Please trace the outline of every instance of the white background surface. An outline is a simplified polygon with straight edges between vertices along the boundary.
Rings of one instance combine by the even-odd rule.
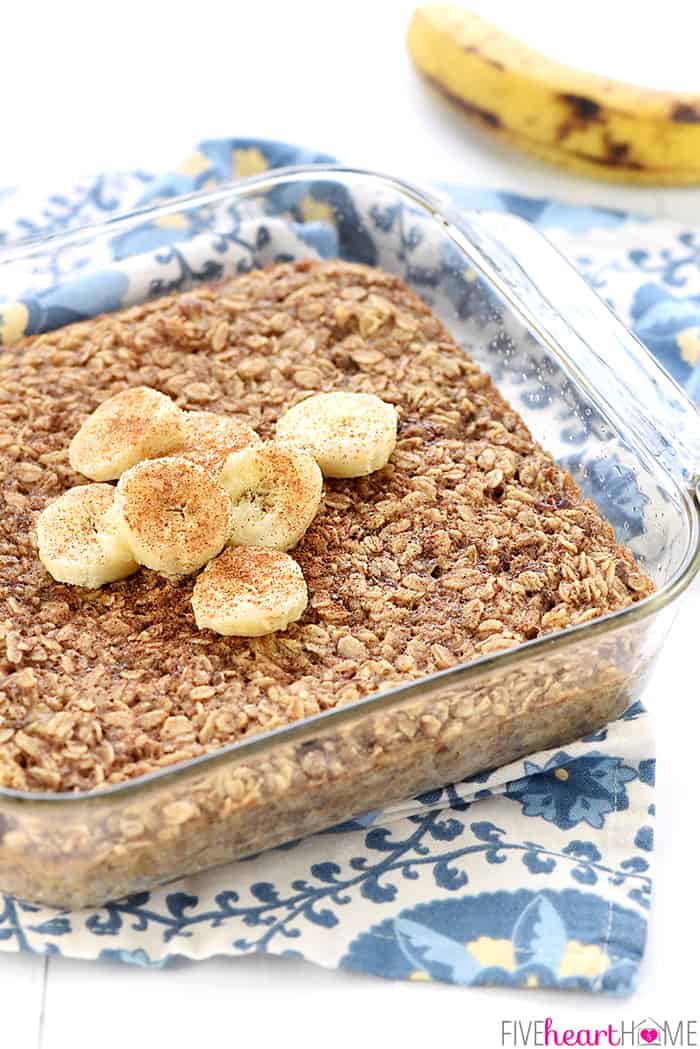
[[[0,81],[3,101],[0,185],[31,181],[55,185],[65,177],[112,168],[174,166],[199,138],[236,134],[278,137],[334,152],[343,160],[422,180],[441,179],[634,209],[700,223],[700,190],[634,189],[579,180],[512,154],[472,128],[415,78],[404,54],[403,35],[413,3],[403,0],[198,2],[85,3],[6,0],[3,11]],[[663,1020],[697,1019],[698,883],[698,712],[694,653],[700,593],[687,601],[646,698],[656,720],[659,752],[657,866],[648,955],[637,995],[625,1002],[574,994],[476,989],[394,983],[321,970],[297,961],[254,958],[183,965],[163,972],[0,954],[0,1046],[57,1049],[267,1045],[348,1046],[391,1044],[431,1046],[441,1042],[484,1049],[500,1045],[500,1020],[554,1017],[557,1026],[594,1027],[651,1016]],[[586,4],[546,0],[472,0],[472,6],[552,54],[596,71],[659,86],[700,91],[695,0],[647,4],[590,0]]]

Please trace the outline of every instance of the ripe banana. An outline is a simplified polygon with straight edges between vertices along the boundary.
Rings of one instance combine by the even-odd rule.
[[[700,95],[679,94],[626,84],[567,67],[531,49],[461,7],[431,3],[415,10],[407,33],[407,48],[417,68],[479,124],[526,152],[570,170],[596,178],[644,184],[700,184]]]
[[[184,413],[184,443],[182,448],[177,454],[208,469],[218,471],[229,454],[251,444],[260,443],[260,439],[256,432],[247,424],[227,416],[205,411],[189,411]]]
[[[300,566],[287,554],[275,549],[254,546],[229,548],[212,561],[197,578],[193,591],[192,604],[197,628],[206,628],[227,636],[259,636],[283,629],[301,617],[306,607],[308,598],[306,585]]]
[[[147,460],[136,464],[123,474],[116,488],[115,505],[119,520],[120,533],[140,564],[167,575],[179,575],[194,572],[222,550],[231,532],[232,516],[230,500],[214,476],[201,465],[174,457]]]
[[[292,547],[300,540],[318,510],[322,492],[322,474],[314,458],[305,450],[272,442],[249,446],[228,456],[217,478],[231,498],[233,527],[230,533],[230,544],[236,546],[262,546],[285,550]]]
[[[325,477],[348,478],[364,476],[385,466],[396,445],[398,415],[394,407],[373,394],[340,392],[316,394],[292,407],[277,422],[276,435],[279,440],[290,441],[306,448],[315,457]]]
[[[138,567],[129,547],[119,533],[114,504],[115,488],[109,485],[99,483],[75,487],[68,490],[43,510],[37,521],[39,557],[47,570],[56,581],[91,588],[98,588],[107,583],[122,579],[136,571]]]
[[[118,479],[123,472],[141,460],[167,454],[182,447],[184,435],[182,413],[169,397],[151,388],[143,386],[125,390],[104,401],[88,417],[69,445],[69,460],[73,469],[96,481],[104,481]]]

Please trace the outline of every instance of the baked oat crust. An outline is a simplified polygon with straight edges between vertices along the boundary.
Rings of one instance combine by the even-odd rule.
[[[523,423],[422,302],[396,278],[375,269],[339,262],[283,264],[62,329],[7,349],[0,358],[0,746],[0,785],[25,790],[81,791],[124,781],[372,693],[625,607],[654,590],[594,507],[533,439]],[[397,447],[387,467],[365,479],[327,481],[324,505],[294,554],[303,568],[311,596],[305,615],[284,633],[255,639],[223,638],[196,629],[190,603],[193,578],[171,581],[146,570],[99,591],[85,592],[52,581],[37,558],[34,522],[48,501],[84,479],[70,469],[66,447],[88,413],[109,395],[140,384],[169,393],[182,408],[230,413],[269,439],[282,412],[311,392],[342,389],[375,394],[397,406],[400,417]]]

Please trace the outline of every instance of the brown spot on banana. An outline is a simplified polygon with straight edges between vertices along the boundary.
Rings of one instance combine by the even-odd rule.
[[[632,166],[634,162],[630,162],[628,158],[630,149],[630,144],[626,142],[617,141],[606,131],[603,136],[603,143],[605,151],[605,161],[613,166],[617,165],[622,166]]]
[[[479,48],[473,45],[462,46],[462,51],[466,54],[472,54],[478,56],[481,61],[499,71],[505,71],[505,64],[502,62],[486,54]]]
[[[652,170],[647,168],[642,164],[638,162],[625,159],[629,148],[625,143],[615,144],[605,157],[600,157],[579,151],[572,151],[571,156],[586,162],[604,167],[618,167],[623,170],[631,171],[637,171]]]
[[[616,142],[606,138],[605,145],[609,162],[614,165],[623,165],[627,163],[626,159],[630,148],[628,143]]]
[[[425,78],[438,92],[460,108],[469,116],[475,118],[487,126],[493,129],[501,128],[502,124],[500,117],[492,111],[475,105],[467,101],[460,96],[451,92],[438,80],[426,74]]]
[[[560,100],[566,104],[571,108],[573,118],[580,124],[585,124],[589,122],[599,120],[601,115],[601,105],[589,97],[571,93],[560,93],[558,96]]]
[[[700,111],[698,106],[692,105],[685,103],[677,103],[673,108],[671,112],[671,120],[680,123],[700,123]]]
[[[560,102],[564,103],[570,112],[557,128],[555,136],[555,142],[561,142],[574,132],[584,129],[592,123],[601,121],[602,107],[593,100],[585,96],[568,93],[560,93],[556,96]]]

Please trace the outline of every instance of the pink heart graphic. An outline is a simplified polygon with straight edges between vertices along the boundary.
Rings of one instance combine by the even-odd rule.
[[[640,1031],[641,1038],[647,1043],[651,1043],[656,1041],[658,1033],[655,1029],[649,1028],[645,1028]]]

